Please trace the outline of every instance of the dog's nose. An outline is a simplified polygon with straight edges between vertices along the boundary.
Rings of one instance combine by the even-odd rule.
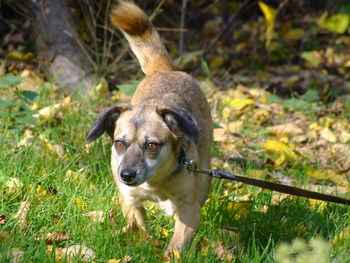
[[[120,175],[121,179],[126,183],[131,183],[136,177],[136,171],[135,171],[131,169],[122,169]]]

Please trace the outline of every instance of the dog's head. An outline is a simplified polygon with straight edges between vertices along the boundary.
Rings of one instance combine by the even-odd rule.
[[[112,156],[112,165],[117,174],[118,180],[125,184],[134,186],[139,185],[146,181],[153,182],[158,182],[176,170],[178,166],[179,155],[182,150],[192,140],[196,143],[199,132],[197,124],[189,112],[183,109],[174,107],[165,107],[149,105],[127,105],[121,104],[112,106],[101,112],[95,121],[87,137],[87,142],[91,142],[99,137],[106,131],[113,141]]]

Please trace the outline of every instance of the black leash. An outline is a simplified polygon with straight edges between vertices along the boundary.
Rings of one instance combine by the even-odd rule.
[[[297,196],[330,202],[347,205],[350,205],[350,200],[330,195],[324,194],[295,187],[280,184],[266,181],[252,178],[234,175],[219,170],[213,169],[199,169],[196,161],[189,160],[191,161],[185,161],[184,164],[188,170],[197,173],[206,174],[213,177],[222,179],[226,179],[236,181],[266,189]]]

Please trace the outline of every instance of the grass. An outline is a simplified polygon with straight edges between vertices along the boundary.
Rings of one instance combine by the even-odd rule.
[[[173,232],[174,222],[159,213],[154,205],[147,204],[150,231],[154,238],[147,240],[134,233],[122,233],[122,229],[126,224],[117,201],[118,193],[111,176],[110,163],[110,143],[107,136],[96,141],[87,152],[85,145],[85,137],[97,111],[111,104],[110,100],[103,99],[92,101],[82,98],[73,102],[73,106],[63,110],[57,117],[44,121],[32,128],[34,135],[33,142],[27,146],[16,147],[23,138],[23,134],[5,130],[0,133],[0,214],[7,216],[7,223],[0,225],[0,231],[7,231],[11,234],[8,240],[0,242],[0,262],[9,262],[8,251],[15,248],[25,252],[22,262],[55,262],[55,249],[49,251],[45,240],[37,240],[45,233],[59,233],[64,232],[70,235],[70,240],[54,243],[53,248],[79,244],[84,245],[92,249],[96,254],[95,262],[106,262],[110,259],[122,259],[126,254],[132,257],[133,262],[160,262],[162,253]],[[235,255],[235,262],[274,262],[274,255],[279,244],[299,238],[306,240],[319,237],[331,243],[341,230],[350,225],[350,209],[340,205],[328,204],[323,210],[317,205],[310,205],[307,199],[291,197],[275,204],[271,201],[272,193],[268,191],[260,191],[258,188],[230,183],[216,179],[213,183],[210,198],[202,210],[201,224],[194,241],[189,249],[181,255],[180,262],[220,262],[214,248],[209,245],[222,240],[225,247],[231,247]],[[330,257],[335,262],[349,262],[350,236],[332,246]],[[27,227],[22,231],[16,229],[16,221],[13,217],[20,206],[20,201],[31,201]],[[40,106],[46,106],[61,100],[63,95],[43,88],[40,92]],[[90,211],[103,211],[107,219],[101,223],[92,223],[90,218],[82,215]],[[4,184],[11,178],[17,178],[22,182],[22,186],[11,189]],[[59,156],[46,142],[63,146],[64,156]],[[226,231],[220,234],[218,230],[224,226],[238,228],[239,234]],[[107,212],[113,208],[116,225],[110,226],[112,220]],[[246,174],[256,167],[244,165],[242,172]],[[220,158],[220,152],[213,145],[213,155]],[[234,201],[241,197],[246,197],[248,201]]]

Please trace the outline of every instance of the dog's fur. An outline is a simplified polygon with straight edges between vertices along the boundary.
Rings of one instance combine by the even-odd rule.
[[[135,226],[145,231],[143,200],[150,200],[158,203],[167,215],[177,214],[175,226],[175,232],[168,246],[166,253],[182,249],[184,245],[190,243],[199,225],[201,207],[207,199],[211,181],[209,176],[198,175],[190,172],[185,168],[181,166],[181,158],[197,160],[200,168],[210,168],[210,146],[212,139],[212,122],[209,107],[205,96],[193,78],[184,72],[175,71],[168,54],[157,33],[146,14],[137,6],[131,2],[120,1],[111,13],[111,21],[117,28],[121,29],[138,59],[146,76],[139,85],[132,99],[130,104],[113,105],[102,112],[97,118],[87,138],[88,143],[94,140],[106,131],[113,140],[111,163],[114,179],[119,189],[123,214],[127,218],[129,226]]]

